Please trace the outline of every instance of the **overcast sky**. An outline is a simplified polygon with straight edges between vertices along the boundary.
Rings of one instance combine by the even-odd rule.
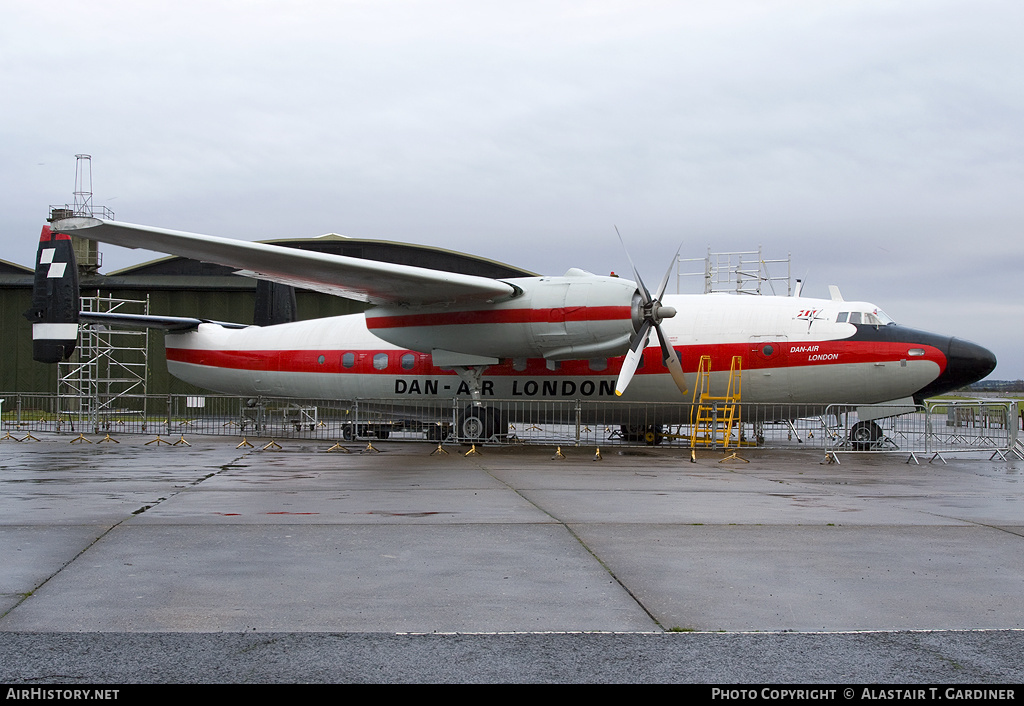
[[[618,224],[649,287],[657,284],[681,242],[683,257],[762,247],[767,258],[792,256],[794,276],[806,276],[808,296],[828,296],[827,284],[838,284],[847,299],[867,299],[905,325],[963,337],[993,349],[1000,362],[992,378],[1024,379],[1024,3],[1014,0],[670,2],[309,1],[4,2],[0,33],[0,258],[29,266],[49,205],[73,200],[76,152],[92,154],[94,204],[112,209],[119,220],[250,240],[332,233],[450,247],[554,275],[576,266],[600,273],[630,269],[613,228]],[[103,246],[104,272],[147,260],[148,254]],[[682,291],[700,291],[695,278]]]

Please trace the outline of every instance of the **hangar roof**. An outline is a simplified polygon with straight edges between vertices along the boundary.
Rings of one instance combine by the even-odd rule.
[[[0,274],[9,275],[23,275],[28,274],[30,277],[33,273],[32,269],[15,263],[0,259]]]

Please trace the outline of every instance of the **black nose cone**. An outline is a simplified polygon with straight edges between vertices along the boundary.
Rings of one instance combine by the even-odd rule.
[[[952,338],[950,342],[947,368],[943,376],[949,376],[951,384],[960,387],[974,383],[984,378],[993,371],[997,363],[995,355],[987,349],[971,342],[956,338]]]
[[[946,368],[939,377],[915,396],[921,399],[945,393],[971,384],[984,378],[993,371],[997,363],[995,355],[985,347],[957,338],[950,338],[946,348],[947,362]]]

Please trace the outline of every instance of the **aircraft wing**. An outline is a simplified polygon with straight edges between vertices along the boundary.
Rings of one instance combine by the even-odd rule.
[[[131,248],[141,248],[236,268],[240,274],[377,305],[416,305],[489,301],[509,298],[518,292],[517,288],[500,280],[317,252],[313,252],[266,244],[162,229],[152,227],[85,217],[74,217],[53,222],[52,231]]]

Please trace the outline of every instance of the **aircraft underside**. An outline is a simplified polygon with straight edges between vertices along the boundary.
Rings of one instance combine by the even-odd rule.
[[[180,379],[204,388],[228,394],[344,400],[367,399],[409,400],[419,405],[425,400],[435,399],[442,405],[454,398],[471,398],[471,387],[456,374],[403,375],[399,373],[366,374],[360,373],[233,369],[168,360],[169,371]],[[932,361],[912,361],[901,367],[899,362],[888,364],[858,363],[813,367],[774,368],[770,370],[747,370],[742,372],[742,401],[750,403],[826,404],[831,403],[872,404],[911,396],[937,378],[941,370]],[[593,402],[638,401],[676,405],[693,401],[680,394],[666,372],[638,374],[627,394],[619,398],[614,395],[615,373],[578,375],[511,374],[501,370],[482,374],[480,400],[583,400]],[[711,373],[710,394],[723,394],[728,384],[729,369]],[[686,374],[691,391],[696,384],[696,374]]]

